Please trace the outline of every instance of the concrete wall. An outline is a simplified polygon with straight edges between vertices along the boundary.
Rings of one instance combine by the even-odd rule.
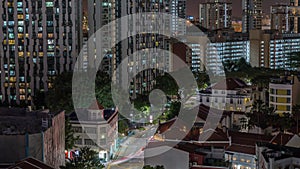
[[[26,148],[25,136],[23,135],[11,136],[13,135],[1,135],[0,138],[0,163],[12,163],[21,159],[25,158],[25,146]]]
[[[65,113],[63,112],[54,117],[52,120],[52,127],[45,131],[44,136],[44,161],[45,163],[54,167],[57,168],[60,166],[65,164],[65,153],[64,155],[65,147]]]

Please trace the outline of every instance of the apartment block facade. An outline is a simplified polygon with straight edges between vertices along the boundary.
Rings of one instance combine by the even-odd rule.
[[[259,31],[262,27],[262,4],[263,0],[242,0],[242,15],[243,32],[248,32],[251,30],[255,29],[259,29]]]
[[[0,55],[1,75],[0,82],[1,86],[0,97],[0,102],[11,105],[22,104],[32,104],[33,98],[38,91],[46,91],[52,87],[52,78],[65,71],[73,70],[73,66],[76,61],[76,57],[78,52],[77,40],[77,11],[78,9],[77,0],[3,0],[0,4],[0,24],[2,28],[0,31],[0,40],[2,44],[0,50]]]
[[[200,25],[206,28],[211,30],[227,28],[231,27],[232,6],[232,4],[231,0],[219,0],[215,1],[213,0],[209,0],[205,3],[201,3],[199,6],[199,19]]]

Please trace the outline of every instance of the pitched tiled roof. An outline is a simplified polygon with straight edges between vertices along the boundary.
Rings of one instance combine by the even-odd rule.
[[[221,90],[235,90],[235,89],[248,87],[246,83],[240,79],[236,78],[227,78],[223,80],[222,80],[219,82],[211,86],[212,89]]]
[[[273,138],[272,136],[268,136],[260,134],[247,133],[241,132],[229,131],[229,136],[231,136],[231,141],[233,144],[246,145],[250,145],[255,146],[256,142],[268,142]]]
[[[211,116],[218,116],[219,113],[222,113],[222,119],[221,117],[220,122],[224,117],[229,116],[232,114],[245,114],[245,112],[237,111],[231,111],[221,110],[213,108],[210,107],[203,104],[200,104],[199,108],[198,117],[204,120],[206,120],[208,116],[209,113],[211,113]]]
[[[274,137],[258,134],[249,133],[237,132],[229,131],[228,133],[231,138],[231,145],[225,150],[228,151],[229,151],[241,153],[255,155],[255,146],[257,142],[268,142]]]
[[[243,145],[233,144],[231,145],[225,150],[228,151],[241,153],[255,155],[256,153],[255,146],[249,145]]]
[[[32,158],[27,158],[13,166],[9,167],[8,169],[54,169],[54,168],[36,159]]]
[[[275,135],[272,139],[271,141],[270,139],[270,143],[275,144],[281,145],[285,145],[292,139],[294,135],[292,134],[286,134],[279,132],[279,133]]]
[[[94,101],[93,102],[89,107],[90,110],[102,110],[105,108],[96,100]]]
[[[159,125],[157,130],[160,134],[166,132],[170,127],[171,129],[171,127],[177,119],[178,118],[174,118],[170,120],[160,124]]]

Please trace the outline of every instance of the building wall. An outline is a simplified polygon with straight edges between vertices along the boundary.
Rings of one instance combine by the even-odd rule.
[[[269,86],[270,91],[269,100],[270,101],[269,104],[270,106],[275,108],[277,113],[292,113],[292,109],[293,105],[300,104],[300,97],[298,93],[300,92],[300,83],[297,76],[290,76],[286,78],[289,80],[292,80],[292,83],[270,83]]]
[[[289,21],[290,19],[288,14],[289,10],[287,5],[275,5],[271,6],[271,29],[275,29],[282,33],[291,31],[290,30],[290,23]]]
[[[287,33],[283,34],[275,31],[250,30],[250,62],[252,66],[257,67],[262,67],[276,69],[296,69],[290,67],[289,63],[289,57],[292,53],[296,52],[300,52],[300,34],[291,34]]]
[[[26,145],[26,140],[24,135],[19,135],[15,136],[9,135],[1,135],[0,138],[0,152],[1,150],[0,157],[0,163],[13,163],[20,160],[25,158],[26,157],[26,153],[25,149]],[[40,159],[40,157],[37,158]]]
[[[56,168],[59,168],[60,165],[64,165],[65,161],[64,151],[65,149],[64,127],[65,123],[64,113],[61,113],[53,117],[51,126],[44,132],[31,134],[19,135],[0,135],[0,151],[3,153],[0,153],[0,163],[13,163],[18,162],[22,160],[27,157],[33,157],[37,159],[46,163],[47,164]]]
[[[121,44],[117,46],[116,67],[124,58],[128,57],[129,63],[129,67],[125,66],[126,70],[120,70],[116,76],[118,84],[126,84],[131,83],[130,94],[132,98],[136,98],[136,94],[143,94],[152,90],[155,84],[154,79],[165,71],[171,71],[171,61],[169,53],[170,47],[170,39],[159,34],[160,32],[169,31],[175,36],[183,35],[185,32],[185,14],[185,0],[153,1],[143,1],[139,0],[135,1],[125,0],[118,3],[118,8],[117,13],[118,17],[145,12],[162,12],[173,15],[169,18],[165,18],[163,23],[159,17],[148,15],[141,16],[141,19],[146,22],[141,22],[133,23],[130,19],[127,25],[117,24],[117,34],[127,36],[133,33],[142,33],[138,36],[134,36],[125,40]],[[159,23],[160,30],[154,34],[146,34],[139,32],[142,28],[153,26],[155,27]],[[139,75],[132,79],[122,79],[122,73],[127,74],[134,74],[139,73]],[[157,50],[155,55],[147,50],[148,48],[158,49],[162,49],[163,51]],[[156,70],[151,69],[143,70],[149,65],[156,68]],[[138,51],[139,51],[136,56],[140,58],[138,59],[132,55]],[[184,19],[173,19],[179,16]],[[127,33],[124,28],[129,28]],[[131,29],[134,28],[137,32]]]
[[[0,102],[5,102],[11,104],[30,104],[30,97],[34,96],[37,90],[42,90],[47,91],[52,85],[49,81],[55,76],[65,71],[72,70],[75,63],[78,51],[76,46],[77,38],[76,20],[78,15],[76,14],[77,8],[77,0],[72,0],[64,1],[60,0],[50,1],[37,1],[23,0],[17,1],[3,0],[0,4],[0,25],[2,25],[0,31],[0,41],[2,45],[0,49],[1,75],[0,82],[1,86],[0,97]]]
[[[59,168],[59,166],[63,166],[65,163],[65,153],[64,155],[65,149],[65,113],[63,112],[53,117],[52,122],[52,127],[51,127],[43,133],[43,147],[44,151],[43,156],[43,161],[47,164],[56,168]]]
[[[256,167],[256,155],[240,153],[236,152],[225,152],[225,160],[230,162],[231,166],[229,166],[233,169],[255,169]]]
[[[73,128],[75,132],[75,136],[79,136],[79,140],[75,141],[75,146],[80,148],[81,147],[88,146],[92,149],[102,154],[105,154],[106,158],[105,160],[109,160],[114,154],[117,148],[118,130],[118,116],[116,113],[110,120],[109,122],[104,121],[86,121],[79,123],[76,121],[71,121],[72,127]]]
[[[251,30],[256,29],[261,30],[262,28],[262,0],[243,0],[242,2],[243,20],[242,18],[243,26],[243,32],[248,32]]]
[[[201,103],[210,107],[222,110],[233,111],[240,111],[245,112],[250,110],[248,106],[252,105],[252,101],[250,93],[249,94],[241,95],[237,94],[238,90],[234,91],[236,90],[228,91],[230,90],[225,91],[219,90],[215,90],[214,89],[213,94],[200,93],[199,95],[200,103]]]
[[[222,29],[231,27],[232,4],[233,3],[229,0],[221,0],[219,1],[208,1],[199,5],[199,17],[200,25],[206,28],[211,30]]]
[[[87,54],[89,67],[94,68],[96,67],[95,63],[95,56],[99,57],[103,57],[103,61],[99,69],[106,72],[111,76],[113,69],[113,63],[115,59],[114,47],[116,38],[116,29],[115,24],[110,23],[115,20],[115,14],[116,10],[115,5],[116,4],[115,0],[107,0],[109,1],[101,0],[86,0],[88,10],[87,14],[88,26],[88,32],[87,39],[83,39],[85,44],[88,38],[93,38],[97,39],[96,42],[100,42],[98,41],[101,40],[101,47],[95,43],[88,43],[88,46],[85,48],[89,51],[85,54]],[[95,34],[101,27],[101,36],[99,33]],[[107,25],[104,27],[102,26]]]
[[[276,84],[270,83],[269,88],[270,88],[269,103],[270,107],[274,107],[275,108],[277,113],[287,113],[285,112],[291,113],[292,106],[293,101],[292,96],[292,85],[286,84]]]

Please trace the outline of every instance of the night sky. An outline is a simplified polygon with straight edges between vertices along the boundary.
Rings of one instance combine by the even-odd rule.
[[[187,15],[191,15],[196,18],[200,17],[198,16],[199,4],[201,2],[205,2],[205,0],[187,0]],[[267,14],[269,14],[270,8],[270,6],[279,2],[282,3],[287,3],[291,0],[263,0],[263,12]],[[233,17],[241,17],[242,13],[241,5],[242,1],[243,0],[232,0],[233,4]]]

